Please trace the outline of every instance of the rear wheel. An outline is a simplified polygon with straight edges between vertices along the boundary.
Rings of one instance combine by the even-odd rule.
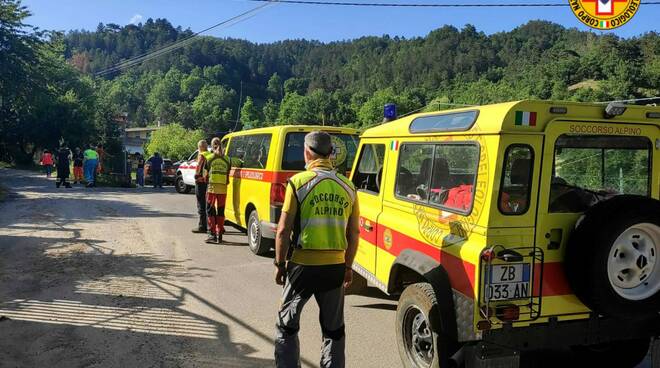
[[[649,349],[650,339],[635,339],[637,340],[620,341],[604,344],[585,346],[573,347],[572,350],[576,362],[582,365],[597,367],[607,367],[630,368],[635,367],[645,359]]]
[[[257,211],[253,209],[248,219],[247,227],[247,231],[248,243],[250,249],[254,254],[259,255],[264,255],[269,252],[274,245],[273,239],[263,238],[261,230],[261,226]]]
[[[456,341],[447,341],[446,334],[442,332],[442,328],[439,318],[437,299],[430,283],[417,283],[407,287],[402,293],[398,303],[396,319],[396,330],[399,353],[405,368],[445,368],[449,366],[449,358],[456,350]]]
[[[176,177],[174,185],[177,192],[182,194],[186,194],[190,192],[191,191],[191,187],[186,184],[183,180],[182,175],[181,177],[180,175]]]

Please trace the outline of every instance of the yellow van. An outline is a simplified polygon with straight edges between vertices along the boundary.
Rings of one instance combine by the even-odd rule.
[[[226,219],[247,231],[249,248],[257,255],[265,254],[273,247],[276,228],[281,212],[287,182],[290,177],[306,168],[303,155],[305,134],[314,130],[322,130],[331,134],[333,138],[334,153],[332,157],[338,170],[348,174],[352,166],[359,140],[357,130],[348,128],[321,126],[274,126],[231,133],[223,137],[223,144],[229,156],[241,158],[243,162],[242,167],[231,169],[225,212]]]
[[[652,337],[660,336],[660,200],[660,111],[658,107],[531,101],[523,101],[412,115],[364,131],[351,178],[358,189],[361,237],[354,269],[371,284],[390,294],[400,295],[397,309],[396,330],[400,355],[405,367],[448,367],[450,363],[471,366],[518,366],[521,351],[569,347],[592,366],[632,367],[645,357]]]

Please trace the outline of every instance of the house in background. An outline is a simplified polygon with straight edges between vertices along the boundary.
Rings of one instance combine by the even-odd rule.
[[[127,128],[123,131],[125,131],[124,143],[125,150],[130,154],[138,152],[144,154],[143,146],[149,139],[152,133],[161,127],[144,127],[142,128]]]

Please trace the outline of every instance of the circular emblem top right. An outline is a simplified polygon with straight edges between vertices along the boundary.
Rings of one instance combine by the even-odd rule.
[[[569,4],[574,14],[581,22],[590,27],[595,29],[606,30],[617,28],[622,26],[632,19],[640,7],[641,0],[569,0]]]

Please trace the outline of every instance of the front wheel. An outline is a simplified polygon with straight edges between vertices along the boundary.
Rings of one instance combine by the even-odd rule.
[[[402,293],[398,304],[396,318],[396,331],[399,353],[405,368],[445,368],[449,366],[449,359],[456,351],[456,341],[447,341],[446,334],[442,333],[442,327],[439,320],[438,303],[432,286],[428,283],[417,283],[407,287]]]
[[[254,254],[259,255],[264,255],[270,251],[274,244],[274,242],[272,239],[264,238],[261,231],[261,226],[257,211],[253,210],[250,214],[247,225],[247,230],[248,244],[250,249]]]
[[[180,175],[176,177],[174,185],[177,192],[181,194],[186,194],[190,192],[191,191],[191,187],[186,184],[183,179]]]

